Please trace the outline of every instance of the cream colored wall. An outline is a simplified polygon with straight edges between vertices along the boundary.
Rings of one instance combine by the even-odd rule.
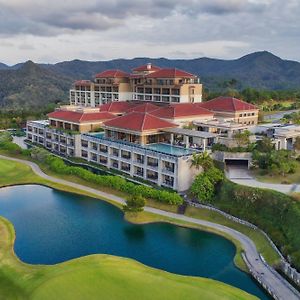
[[[198,174],[202,172],[202,168],[199,169],[199,170],[194,167],[191,167],[191,159],[192,157],[188,158],[178,158],[178,162],[177,181],[177,189],[179,192],[188,190],[193,182],[195,178]]]

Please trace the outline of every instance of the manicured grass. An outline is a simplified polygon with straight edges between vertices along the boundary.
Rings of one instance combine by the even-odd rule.
[[[13,244],[15,237],[13,226],[8,220],[0,217],[0,299],[84,299],[160,299],[257,299],[245,292],[222,283],[210,279],[181,276],[150,268],[129,259],[115,257],[107,255],[98,255],[88,256],[52,266],[31,265],[25,264],[18,260],[13,251]],[[61,185],[56,185],[37,176],[25,164],[0,159],[0,186],[25,183],[36,183],[48,185],[65,190],[69,189]],[[74,192],[85,194],[85,192],[79,190]],[[159,219],[152,216],[152,221]],[[151,213],[146,218],[151,219]]]
[[[192,207],[188,207],[185,214],[188,216],[197,218],[221,224],[235,229],[245,234],[251,238],[268,263],[272,265],[277,264],[279,257],[264,236],[259,232],[245,226],[229,220],[218,213],[204,209],[197,209]],[[46,185],[55,188],[80,194],[84,194],[92,197],[99,198],[97,195],[92,194],[48,181],[40,177],[35,175],[29,167],[23,164],[6,160],[4,164],[0,158],[0,177],[5,177],[6,184],[15,183],[37,183]],[[125,198],[125,194],[108,189],[101,189],[95,184],[86,181],[75,176],[65,176],[59,175],[49,170],[47,166],[39,164],[44,172],[51,176],[67,180],[120,196]],[[144,212],[136,217],[130,217],[130,221],[137,223],[144,223],[164,221],[181,225],[186,225],[190,227],[195,227],[195,225],[188,224],[176,221],[160,216]],[[146,205],[164,210],[173,212],[177,212],[177,207],[154,201],[148,200]],[[244,271],[248,271],[240,254],[241,250],[239,244],[230,237],[226,237],[236,244],[237,252],[235,259],[235,264]],[[120,205],[107,199],[100,199],[105,200],[116,206],[121,207]],[[16,167],[21,175],[16,177]],[[0,186],[3,186],[2,180],[0,179]],[[3,166],[5,163],[6,167]]]
[[[257,180],[264,182],[271,183],[288,183],[286,184],[300,183],[300,162],[296,161],[297,167],[295,173],[291,174],[287,174],[284,176],[280,175],[276,175],[262,174],[263,173],[259,170],[254,170],[253,173]]]

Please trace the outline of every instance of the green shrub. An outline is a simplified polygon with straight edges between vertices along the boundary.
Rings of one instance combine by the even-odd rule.
[[[275,191],[261,189],[238,185],[227,180],[223,180],[219,187],[215,197],[208,203],[213,203],[213,205],[231,214],[253,223],[266,232],[285,255],[289,255],[292,259],[292,263],[300,270],[300,237],[299,233],[300,223],[300,203],[289,196]]]
[[[126,212],[139,212],[143,211],[144,207],[146,203],[144,198],[140,195],[138,194],[133,194],[135,195],[131,195],[126,201],[126,205],[123,206],[123,210]]]
[[[138,194],[145,198],[154,200],[173,205],[179,205],[183,203],[183,200],[181,196],[175,192],[171,192],[163,190],[160,190],[142,185],[137,185],[133,183],[128,181],[122,177],[118,176],[106,175],[97,175],[81,167],[67,166],[61,158],[56,157],[52,155],[45,156],[45,161],[49,166],[50,170],[60,174],[73,175],[85,180],[96,184],[102,187],[108,187],[113,189],[119,191],[132,195],[136,195]]]

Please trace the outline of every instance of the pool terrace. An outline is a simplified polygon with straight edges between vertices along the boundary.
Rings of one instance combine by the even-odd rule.
[[[195,152],[199,152],[199,150],[186,148],[163,143],[156,143],[144,145],[133,143],[131,143],[127,141],[114,139],[105,137],[104,131],[100,133],[94,133],[84,134],[84,136],[87,136],[106,141],[114,142],[116,143],[141,149],[146,150],[155,151],[153,152],[169,155],[175,157],[179,157],[188,156],[192,155]]]

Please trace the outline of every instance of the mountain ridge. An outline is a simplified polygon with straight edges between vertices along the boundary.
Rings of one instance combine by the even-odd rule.
[[[248,54],[242,57],[232,60],[226,60],[203,57],[191,59],[174,59],[141,57],[132,59],[117,59],[106,61],[86,61],[77,59],[69,61],[65,61],[54,64],[37,64],[31,61],[20,63],[10,67],[0,63],[0,107],[11,107],[20,105],[22,107],[41,107],[50,103],[55,103],[61,101],[67,102],[68,98],[68,91],[71,87],[73,81],[81,79],[93,79],[94,75],[106,69],[120,69],[129,72],[136,67],[150,62],[161,67],[176,67],[198,75],[205,88],[212,92],[223,93],[227,88],[241,90],[249,87],[261,90],[277,90],[300,89],[300,63],[296,61],[284,60],[267,51],[261,51]]]

